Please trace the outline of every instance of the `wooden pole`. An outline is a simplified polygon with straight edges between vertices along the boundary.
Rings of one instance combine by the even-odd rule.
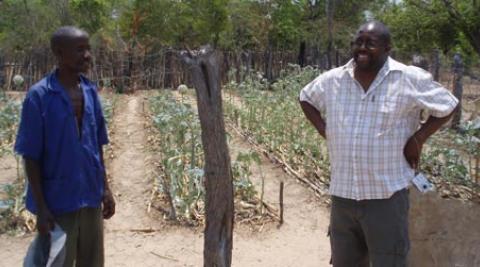
[[[454,58],[453,68],[454,76],[453,89],[453,93],[458,100],[459,100],[458,107],[453,116],[452,121],[451,128],[453,129],[457,129],[460,125],[461,118],[462,114],[462,106],[463,86],[462,81],[464,69],[463,61],[460,54],[459,53],[455,53]]]
[[[431,71],[433,75],[433,79],[438,82],[440,78],[439,74],[440,75],[439,71],[440,69],[440,51],[437,49],[433,50],[432,63]]]
[[[280,184],[280,192],[279,196],[280,210],[280,219],[279,226],[281,226],[282,225],[284,221],[283,216],[284,212],[283,214],[284,209],[283,198],[284,187],[284,183],[283,180]]]
[[[201,136],[205,158],[205,166],[206,212],[206,222],[204,240],[204,267],[231,267],[233,238],[234,207],[233,196],[233,182],[230,158],[227,144],[222,105],[219,65],[219,54],[207,47],[195,53],[182,53],[182,59],[188,67],[196,91],[198,111],[202,132]]]

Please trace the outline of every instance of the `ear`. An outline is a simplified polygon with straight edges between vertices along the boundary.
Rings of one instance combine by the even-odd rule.
[[[390,42],[387,42],[385,45],[385,52],[387,52],[387,53],[391,51],[392,47]]]
[[[58,61],[60,61],[63,57],[64,52],[62,48],[58,46],[54,48],[53,51],[54,54]]]

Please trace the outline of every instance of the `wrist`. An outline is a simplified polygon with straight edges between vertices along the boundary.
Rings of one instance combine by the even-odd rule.
[[[113,196],[113,194],[111,190],[109,189],[111,188],[106,187],[108,188],[105,188],[103,195],[104,197],[108,196],[106,197],[110,196]]]
[[[50,213],[49,209],[45,206],[41,206],[43,207],[39,207],[37,210],[37,216],[43,217],[49,214],[50,214]]]
[[[427,137],[423,134],[420,132],[416,132],[412,137],[414,138],[415,142],[417,142],[418,145],[423,145],[426,141]]]

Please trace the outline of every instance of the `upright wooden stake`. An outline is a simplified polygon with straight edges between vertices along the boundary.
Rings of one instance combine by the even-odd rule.
[[[284,206],[283,201],[284,184],[283,180],[280,184],[280,192],[279,196],[280,210],[280,220],[279,225],[280,227],[283,223],[284,222],[283,217]]]
[[[454,73],[453,92],[454,96],[459,100],[458,107],[453,116],[452,121],[451,128],[453,129],[457,129],[460,125],[461,118],[462,114],[462,106],[463,86],[462,81],[464,69],[463,61],[460,54],[459,53],[455,53],[454,58],[453,69]]]
[[[188,66],[196,92],[198,111],[202,132],[202,141],[205,159],[206,217],[206,221],[204,241],[204,267],[226,267],[231,266],[232,254],[232,243],[234,215],[233,183],[230,158],[227,143],[223,116],[219,66],[218,54],[207,47],[202,49],[197,53],[182,53],[182,59]]]

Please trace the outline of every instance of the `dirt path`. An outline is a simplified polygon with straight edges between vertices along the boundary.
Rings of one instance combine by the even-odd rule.
[[[113,218],[105,223],[105,248],[106,266],[202,266],[203,238],[202,230],[169,225],[155,214],[147,213],[146,209],[152,186],[145,160],[148,155],[142,110],[144,98],[140,92],[138,95],[119,96],[113,121],[114,131],[112,137],[115,157],[108,167],[112,180],[112,187],[116,195],[117,213]],[[328,222],[328,210],[314,197],[313,193],[288,176],[277,166],[263,158],[261,164],[253,168],[252,181],[260,188],[262,173],[265,178],[265,200],[274,205],[278,205],[278,193],[280,180],[285,182],[285,224],[278,229],[274,224],[266,225],[261,231],[253,232],[246,226],[237,225],[234,234],[233,267],[258,266],[278,267],[301,266],[328,266],[330,252],[326,233]],[[21,237],[0,236],[0,266],[20,266],[26,248],[33,236],[32,234]],[[230,147],[233,160],[237,153],[250,151],[250,145],[231,130]]]

